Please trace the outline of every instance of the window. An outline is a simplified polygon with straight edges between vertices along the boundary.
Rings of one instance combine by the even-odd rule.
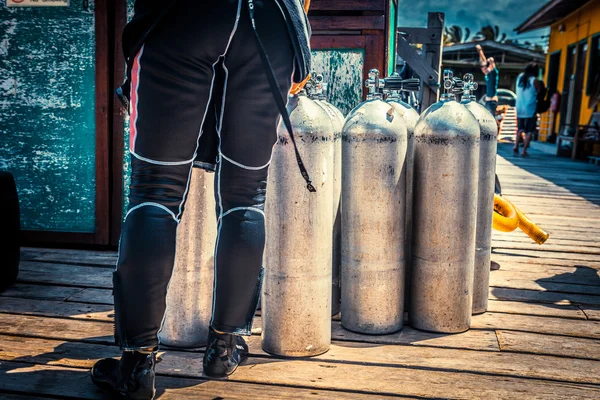
[[[548,78],[546,83],[549,93],[552,94],[556,93],[557,89],[558,81],[560,66],[561,54],[560,50],[551,54],[549,58],[548,73]]]
[[[590,55],[588,73],[586,91],[586,95],[590,95],[593,90],[593,85],[597,75],[600,71],[600,34],[597,34],[591,38]]]

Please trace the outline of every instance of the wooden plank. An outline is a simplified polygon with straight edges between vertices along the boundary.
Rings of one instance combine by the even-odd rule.
[[[67,301],[72,302],[80,302],[85,303],[100,304],[111,305],[115,302],[112,294],[112,290],[107,289],[87,288],[75,293],[71,296],[66,299]]]
[[[545,266],[541,265],[533,266],[526,264],[519,264],[508,263],[501,265],[501,270],[491,271],[492,278],[502,279],[526,279],[536,281],[576,284],[594,287],[600,285],[600,271],[596,269],[583,267],[561,267]]]
[[[498,254],[492,251],[492,259],[500,263],[501,264],[512,263],[536,265],[553,266],[582,267],[586,267],[596,269],[600,269],[600,262],[586,261],[579,261],[566,259],[548,258],[526,257],[522,257],[506,254]]]
[[[117,258],[117,253],[113,251],[97,251],[81,250],[59,249],[31,248],[21,248],[21,260],[28,261],[56,262],[71,263],[77,263],[80,265],[102,265],[111,266],[114,268]]]
[[[371,0],[367,1],[363,0],[346,0],[342,1],[336,0],[313,0],[310,5],[309,16],[312,11],[380,11],[385,12],[385,0]]]
[[[311,27],[313,31],[340,30],[383,30],[385,27],[385,16],[313,16],[310,20]]]
[[[29,395],[22,395],[12,394],[0,393],[0,400],[46,400],[50,398],[48,397],[44,397]]]
[[[600,308],[586,307],[581,306],[582,311],[583,311],[589,320],[596,321],[600,321]]]
[[[544,245],[543,249],[537,244],[533,242],[528,243],[509,241],[493,241],[492,245],[494,248],[509,249],[532,251],[556,252],[574,254],[587,254],[599,256],[600,254],[600,247],[580,245],[570,244],[566,246],[556,245],[549,239]]]
[[[355,365],[358,371],[371,365],[434,370],[453,372],[481,373],[506,377],[547,379],[564,382],[596,384],[600,383],[600,363],[596,361],[559,358],[555,357],[514,353],[498,353],[492,357],[486,352],[390,345],[380,345],[357,343],[334,342],[327,353],[307,359],[317,363],[350,363]],[[0,335],[0,360],[15,361],[69,367],[90,368],[98,358],[118,356],[118,349],[112,346],[42,339],[29,339]],[[261,338],[253,335],[248,341],[252,357],[277,359],[261,350]],[[195,360],[201,359],[203,353],[192,353],[167,350],[167,353],[186,358],[187,353]]]
[[[552,259],[560,259],[581,262],[598,262],[600,258],[596,255],[573,253],[569,253],[545,251],[517,250],[519,249],[504,249],[495,247],[492,254],[492,258],[495,254],[502,255],[521,256],[523,257],[545,259],[549,258]]]
[[[490,285],[494,287],[534,290],[541,291],[547,291],[559,293],[564,293],[566,298],[570,294],[582,294],[600,296],[600,286],[575,284],[555,282],[548,280],[539,279],[534,281],[527,279],[523,279],[523,275],[513,278],[507,277],[507,275],[494,274],[490,274]]]
[[[0,302],[0,313],[4,313],[67,318],[93,320],[97,321],[108,322],[113,322],[114,309],[112,305],[104,305],[88,304],[47,300],[40,300],[5,297]]]
[[[488,312],[529,315],[547,316],[563,318],[586,319],[586,314],[579,307],[569,305],[541,304],[528,303],[522,302],[506,301],[490,300],[488,303]]]
[[[448,393],[460,393],[463,397],[508,398],[527,398],[529,392],[539,398],[577,398],[596,393],[600,396],[600,387],[582,384],[575,385],[543,380],[535,380],[504,376],[500,379],[493,375],[438,370],[427,368],[409,368],[374,365],[365,366],[352,363],[327,362],[323,360],[302,360],[267,358],[250,358],[248,364],[240,367],[227,383],[239,382],[258,384],[313,387],[312,388],[354,391],[387,395],[401,394],[411,396],[447,397]],[[202,378],[202,358],[199,354],[180,352],[167,352],[161,356],[161,362],[157,364],[158,383],[165,379],[162,375],[167,375],[171,377]],[[26,372],[38,372],[40,367],[52,368],[56,371],[63,367],[29,365],[22,363],[1,363],[13,368],[6,371],[6,375],[17,375],[22,385],[24,379],[30,379]],[[81,390],[90,386],[89,380],[86,386],[83,381],[75,384]],[[92,362],[80,354],[81,362]],[[19,369],[19,374],[9,372],[15,368]],[[55,382],[59,380],[53,373]],[[516,392],[521,397],[513,397]],[[341,352],[346,350],[340,346]],[[6,385],[4,380],[0,385]]]
[[[20,283],[11,286],[0,293],[0,297],[11,297],[35,299],[58,300],[64,300],[82,291],[82,288],[55,286],[46,286]]]
[[[497,330],[498,339],[502,352],[506,351],[513,352],[537,354],[552,354],[557,356],[587,359],[600,360],[600,342],[596,339],[574,338],[569,338],[565,341],[565,337],[523,332]]]
[[[505,288],[497,288],[491,287],[489,299],[499,300],[518,301],[567,305],[589,305],[600,306],[600,302],[597,296],[570,294],[566,295],[561,293],[551,292],[542,292],[529,290]]]
[[[584,320],[565,319],[550,317],[528,316],[513,314],[506,314],[489,312],[484,314],[472,316],[471,329],[502,330],[509,330],[548,334],[557,335],[600,339],[600,322]]]
[[[157,394],[155,398],[176,400],[183,399],[238,399],[243,400],[265,398],[292,399],[309,399],[322,398],[345,399],[351,398],[362,399],[374,399],[382,397],[358,393],[290,387],[286,386],[248,384],[231,381],[225,381],[159,376],[157,380]],[[33,365],[11,362],[2,362],[0,366],[0,373],[4,378],[0,382],[0,390],[11,391],[24,394],[33,393],[62,398],[67,397],[80,399],[101,399],[105,398],[90,381],[88,369],[59,367],[46,365]]]
[[[90,287],[112,289],[112,277],[113,269],[77,265],[53,264],[38,262],[24,261],[20,264],[19,271],[18,281],[28,283],[38,283],[53,284],[65,286],[69,286]]]

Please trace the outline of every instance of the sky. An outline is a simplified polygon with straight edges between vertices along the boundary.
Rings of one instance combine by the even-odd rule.
[[[499,26],[501,34],[506,33],[508,38],[513,38],[522,41],[529,41],[542,44],[546,40],[539,37],[549,34],[547,29],[528,32],[518,35],[513,30],[541,7],[549,1],[547,0],[417,0],[398,0],[398,26],[406,26],[423,27],[427,24],[427,12],[445,12],[445,26],[457,25],[471,28],[471,37],[477,33],[481,27],[490,24]]]

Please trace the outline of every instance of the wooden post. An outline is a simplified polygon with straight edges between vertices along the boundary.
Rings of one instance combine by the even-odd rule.
[[[427,27],[431,32],[432,43],[424,44],[423,48],[423,52],[425,59],[429,65],[431,65],[435,71],[438,71],[438,78],[436,82],[438,85],[425,85],[422,90],[421,109],[424,110],[439,100],[439,83],[442,58],[444,18],[444,13],[432,12],[428,14],[428,20]]]
[[[398,27],[398,54],[411,68],[416,73],[423,83],[420,101],[421,101],[421,111],[438,101],[439,95],[441,62],[442,57],[444,19],[444,13],[433,12],[428,14],[428,23],[427,28],[420,28]],[[410,44],[421,43],[424,47],[420,55]]]

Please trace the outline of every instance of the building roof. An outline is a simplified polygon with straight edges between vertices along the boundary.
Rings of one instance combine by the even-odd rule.
[[[479,65],[479,56],[475,45],[481,45],[487,57],[494,57],[497,64],[501,64],[504,57],[504,63],[527,63],[533,61],[544,64],[546,59],[546,55],[542,53],[537,52],[518,46],[510,44],[502,43],[490,40],[484,40],[451,45],[443,47],[443,55],[444,61],[454,59],[457,61],[472,61],[475,65]]]
[[[593,0],[551,0],[516,28],[515,29],[518,33],[522,33],[547,27],[561,20]]]

